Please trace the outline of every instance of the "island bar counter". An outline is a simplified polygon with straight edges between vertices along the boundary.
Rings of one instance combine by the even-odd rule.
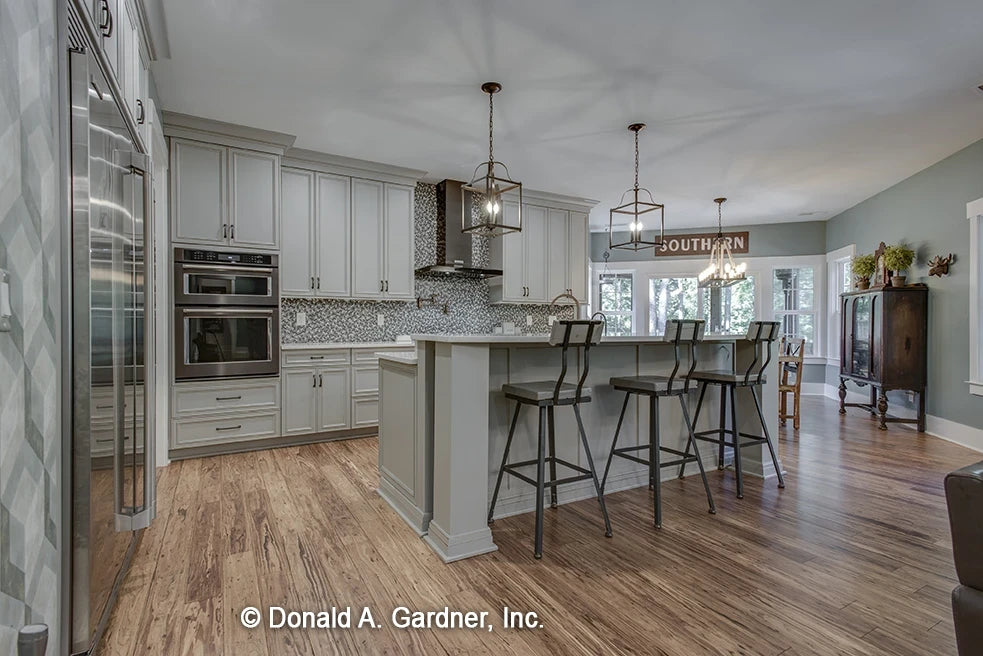
[[[424,537],[445,563],[497,550],[486,518],[514,407],[501,393],[502,384],[557,379],[560,369],[560,349],[549,346],[547,335],[423,335],[413,335],[417,343],[416,397],[415,414],[398,423],[408,431],[416,427],[415,443],[432,446],[432,517]],[[673,347],[659,336],[606,337],[592,349],[587,385],[593,389],[592,400],[580,406],[591,450],[600,474],[607,460],[624,396],[609,385],[611,376],[669,374],[674,362]],[[754,358],[754,345],[741,337],[709,337],[697,347],[698,369],[733,369],[742,373]],[[561,407],[556,410],[556,457],[584,466],[586,460],[576,432],[576,421],[571,408]],[[535,489],[504,478],[495,517],[529,512],[535,509]],[[512,462],[535,459],[538,440],[538,413],[521,412],[510,456]],[[647,467],[617,457],[611,466],[605,494],[649,484]],[[631,398],[618,445],[648,444],[648,407]],[[665,447],[685,449],[687,436],[679,404],[665,404],[660,415],[661,442]],[[773,440],[777,435],[777,353],[764,371],[768,381],[761,388],[763,409]],[[744,475],[768,478],[776,475],[762,444],[742,449]],[[750,390],[737,390],[738,420],[742,433],[762,435]],[[710,385],[695,431],[717,427],[719,419],[719,387]],[[591,481],[560,487],[559,504],[596,496]],[[697,442],[712,485],[715,490],[717,445]],[[380,430],[380,452],[386,448],[385,440],[401,439],[404,431]],[[567,374],[567,380],[578,379],[583,356],[579,353]],[[693,383],[688,399],[692,415],[698,396],[698,387]],[[673,507],[667,506],[663,530],[672,530]],[[677,476],[677,467],[663,469],[663,479]],[[617,540],[620,520],[614,513],[611,519]],[[689,464],[686,475],[698,474],[697,466]],[[702,487],[697,480],[692,493],[702,495]],[[390,421],[398,420],[398,413],[389,413]],[[390,403],[383,390],[381,404]],[[603,533],[603,525],[599,517],[597,531]]]

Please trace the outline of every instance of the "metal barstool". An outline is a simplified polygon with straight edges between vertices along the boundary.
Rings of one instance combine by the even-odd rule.
[[[543,508],[545,488],[550,487],[551,507],[557,507],[557,486],[592,479],[594,484],[605,525],[605,535],[611,538],[612,532],[601,489],[596,473],[579,408],[579,404],[590,402],[592,390],[584,385],[588,375],[590,347],[601,340],[601,321],[567,320],[554,322],[549,341],[550,345],[561,347],[561,371],[557,381],[542,381],[502,385],[502,391],[507,398],[517,402],[488,514],[488,523],[492,524],[496,502],[505,472],[536,487],[535,559],[542,558],[543,522]],[[555,456],[554,406],[573,406],[589,468],[584,468]],[[509,452],[515,432],[520,410],[523,405],[539,407],[538,459],[508,464]],[[568,367],[568,347],[583,348],[583,366],[581,375],[576,385],[564,382]],[[575,471],[578,475],[557,479],[556,464]],[[536,478],[532,479],[516,470],[533,464],[537,466]],[[549,463],[550,479],[545,481],[545,463]],[[547,439],[549,452],[546,456]]]
[[[666,323],[665,339],[674,345],[675,365],[669,376],[654,375],[611,377],[610,383],[614,389],[625,392],[625,397],[601,486],[603,492],[613,458],[617,456],[649,466],[649,482],[654,491],[655,527],[661,527],[662,520],[660,472],[662,468],[677,465],[684,467],[688,462],[696,462],[699,467],[711,515],[716,511],[705,472],[697,450],[694,445],[695,455],[689,455],[689,449],[695,439],[685,398],[690,388],[690,378],[697,364],[696,345],[703,340],[705,325],[703,320],[673,320]],[[633,394],[649,397],[649,441],[647,445],[642,445],[617,448],[618,439],[630,398]],[[660,442],[659,398],[673,396],[679,399],[688,435],[686,453],[662,446]],[[682,344],[688,345],[690,364],[687,374],[680,380],[676,378],[680,365],[680,348]],[[662,451],[680,458],[666,462],[661,461]],[[645,449],[649,450],[648,460],[632,454]]]
[[[721,386],[720,421],[719,427],[694,433],[695,439],[716,443],[718,447],[718,469],[724,469],[725,446],[733,448],[737,487],[737,498],[743,498],[743,483],[741,457],[741,448],[765,443],[768,447],[779,481],[778,488],[784,488],[785,484],[774,446],[768,431],[759,396],[759,388],[767,381],[764,372],[772,358],[772,343],[778,338],[780,323],[771,321],[751,321],[745,338],[754,343],[754,358],[743,373],[738,373],[734,370],[719,370],[697,371],[692,374],[693,379],[701,384],[700,395],[694,415],[694,427],[698,421],[707,387],[712,384]],[[739,428],[735,390],[740,387],[750,389],[764,435],[760,436],[740,432]],[[726,430],[726,407],[729,396],[732,429]],[[729,442],[725,439],[728,434],[733,439]],[[683,476],[683,466],[678,475]]]

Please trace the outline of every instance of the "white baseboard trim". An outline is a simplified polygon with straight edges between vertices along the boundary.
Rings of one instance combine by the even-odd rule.
[[[983,430],[926,413],[926,434],[960,445],[975,451],[983,453]],[[839,402],[838,388],[836,385],[824,384],[823,394],[811,394],[825,396]],[[848,390],[847,402],[866,402],[870,399],[862,394]],[[894,424],[910,430],[917,430],[916,426],[912,424]],[[803,383],[803,393],[804,395],[807,384]],[[822,385],[816,382],[816,386]]]

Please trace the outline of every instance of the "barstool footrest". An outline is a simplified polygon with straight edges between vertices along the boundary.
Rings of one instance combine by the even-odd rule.
[[[568,468],[579,473],[581,475],[544,481],[544,487],[550,488],[569,483],[578,482],[592,479],[592,474],[590,470],[564,460],[547,456],[544,460],[544,464],[554,463]],[[504,471],[517,478],[535,487],[538,485],[537,481],[515,470],[516,468],[537,465],[539,460],[533,459],[509,464],[504,467]]]
[[[678,450],[666,447],[659,447],[661,452],[668,453],[679,457],[680,459],[672,461],[660,462],[659,466],[661,468],[696,462],[697,456],[693,454],[687,454]],[[637,456],[629,455],[629,452],[650,449],[649,445],[639,445],[614,449],[613,454],[640,464],[649,465],[650,461]]]

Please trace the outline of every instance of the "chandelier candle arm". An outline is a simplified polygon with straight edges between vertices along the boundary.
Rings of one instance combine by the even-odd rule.
[[[746,263],[735,264],[733,258],[728,240],[723,236],[722,227],[722,204],[728,199],[724,198],[717,198],[713,200],[718,205],[718,232],[712,243],[709,264],[698,276],[698,286],[704,288],[718,288],[727,287],[739,283],[746,278]]]
[[[488,145],[489,154],[487,160],[476,167],[471,181],[463,185],[464,199],[462,205],[461,232],[478,234],[489,237],[495,237],[513,232],[521,232],[522,196],[522,183],[512,180],[506,164],[494,160],[494,107],[493,96],[502,90],[501,84],[494,82],[485,82],[480,88],[489,96]],[[500,170],[504,170],[504,175],[498,174],[496,167]]]
[[[648,189],[639,187],[639,132],[645,127],[645,123],[633,123],[627,127],[634,135],[634,186],[622,195],[621,204],[609,211],[609,248],[616,248],[637,251],[647,248],[662,248],[664,244],[664,205],[656,203]],[[659,217],[658,238],[646,240],[643,235],[644,226],[642,216],[651,212],[653,217]],[[620,222],[623,216],[628,218],[628,241],[615,243],[614,238],[616,220]],[[630,194],[631,201],[624,203],[625,196]],[[643,200],[642,194],[647,195],[648,200]]]

